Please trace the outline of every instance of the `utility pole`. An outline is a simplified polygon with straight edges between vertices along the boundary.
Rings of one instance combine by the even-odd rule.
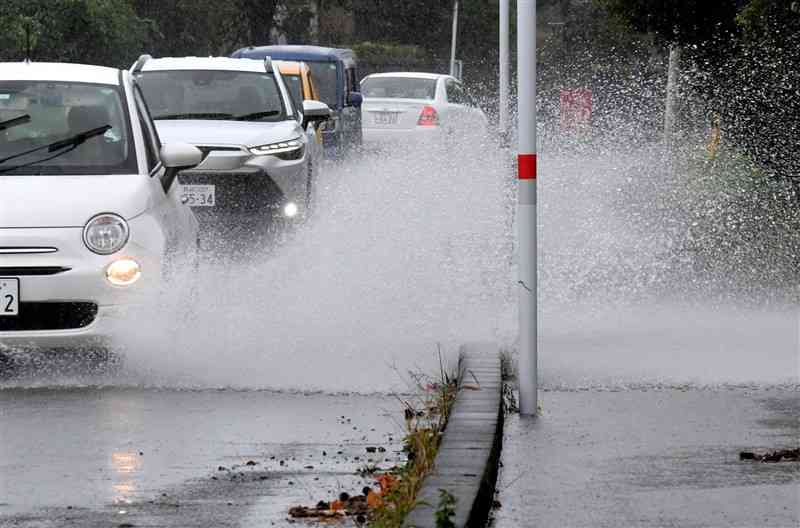
[[[536,126],[537,122],[536,93],[536,0],[518,0],[517,6],[518,74],[518,123],[519,143],[518,166],[518,197],[517,214],[519,278],[519,364],[520,410],[523,415],[536,415],[538,408],[538,372],[537,344],[538,332],[537,309],[537,153]]]
[[[667,147],[671,149],[674,142],[677,108],[679,77],[681,54],[681,47],[677,44],[672,44],[669,51],[668,74],[664,124],[664,136]]]
[[[510,0],[499,0],[499,117],[499,134],[504,143],[507,142],[509,127],[509,86],[510,64],[509,58],[510,38],[510,8],[509,4]]]
[[[456,77],[456,52],[457,42],[458,20],[459,2],[458,0],[454,0],[453,10],[452,31],[451,49],[450,68],[450,75]]]

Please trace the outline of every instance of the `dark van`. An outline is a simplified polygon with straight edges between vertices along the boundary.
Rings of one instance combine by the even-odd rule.
[[[275,60],[302,61],[308,65],[321,98],[332,110],[332,118],[323,124],[323,140],[326,156],[336,158],[361,145],[362,134],[361,123],[361,108],[362,100],[358,79],[356,54],[351,50],[315,46],[295,45],[273,45],[271,46],[249,47],[237,50],[230,56],[237,58],[263,59],[268,56]]]

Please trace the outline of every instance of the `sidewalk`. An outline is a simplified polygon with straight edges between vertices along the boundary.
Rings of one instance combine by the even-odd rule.
[[[533,420],[515,414],[507,416],[502,456],[503,465],[497,488],[501,507],[494,512],[495,528],[540,527],[794,527],[800,525],[800,462],[787,462],[770,464],[739,460],[739,451],[762,451],[799,446],[800,437],[800,392],[772,389],[706,391],[642,390],[619,392],[587,391],[547,391],[540,393],[541,415]]]

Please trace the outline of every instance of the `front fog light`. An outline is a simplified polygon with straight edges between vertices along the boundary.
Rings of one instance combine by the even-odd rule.
[[[118,286],[129,286],[136,282],[141,276],[141,268],[138,262],[129,258],[122,258],[111,263],[106,270],[106,276],[109,282]]]
[[[298,206],[294,202],[290,202],[284,206],[283,211],[285,216],[289,218],[295,217],[299,211]]]

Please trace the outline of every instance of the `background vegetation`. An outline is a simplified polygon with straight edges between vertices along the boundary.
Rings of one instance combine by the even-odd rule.
[[[589,145],[598,137],[616,142],[615,148],[644,151],[661,139],[669,46],[682,47],[679,124],[686,163],[680,171],[689,194],[675,198],[691,221],[676,244],[692,255],[694,267],[722,269],[721,261],[733,254],[737,259],[724,274],[729,277],[750,269],[766,282],[796,283],[800,252],[800,160],[797,150],[800,123],[800,2],[793,0],[538,0],[539,85],[543,148]],[[77,61],[127,68],[143,51],[156,55],[222,55],[249,44],[302,43],[353,47],[361,57],[361,73],[401,69],[448,71],[452,0],[3,0],[0,4],[0,60]],[[480,97],[491,116],[496,110],[498,0],[461,0],[458,55],[464,62],[464,79]],[[566,135],[560,128],[559,94],[563,88],[586,87],[593,91],[592,126],[581,134]],[[713,137],[720,139],[711,153],[706,146]],[[512,54],[516,40],[512,26]]]

